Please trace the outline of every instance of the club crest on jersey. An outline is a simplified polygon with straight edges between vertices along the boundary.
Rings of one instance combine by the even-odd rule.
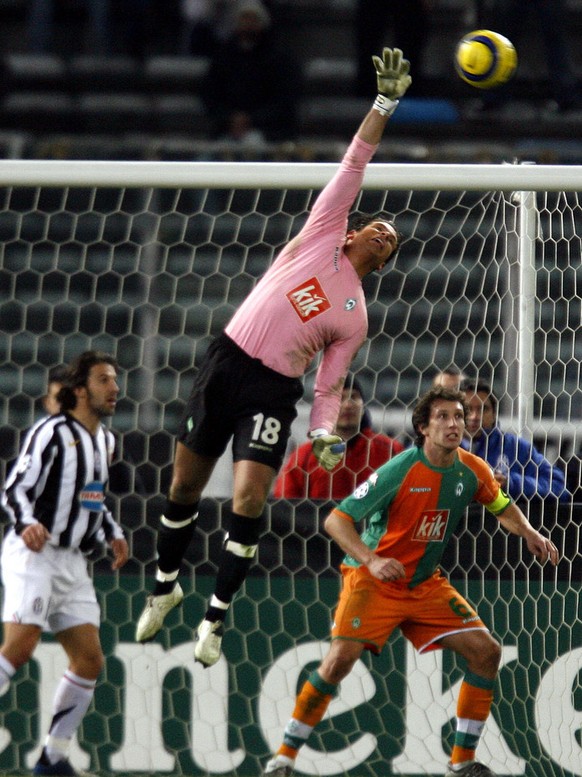
[[[93,481],[86,484],[84,488],[81,491],[79,496],[82,507],[91,511],[100,511],[103,509],[104,499],[104,488],[103,483],[97,481]]]
[[[370,477],[356,488],[353,493],[353,497],[356,499],[362,499],[368,494],[370,487],[375,486],[378,478],[378,474],[374,472]]]
[[[329,309],[331,305],[317,277],[313,277],[286,294],[294,309],[303,323],[307,322],[313,318]]]
[[[444,539],[449,516],[449,510],[426,510],[421,515],[415,527],[412,539],[416,541],[425,542],[442,542]]]
[[[369,490],[369,485],[368,481],[366,481],[357,487],[353,493],[353,497],[356,499],[360,499],[364,498],[367,494]]]

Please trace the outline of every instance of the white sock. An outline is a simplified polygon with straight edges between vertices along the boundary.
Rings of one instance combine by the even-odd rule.
[[[50,762],[54,763],[67,757],[68,746],[73,736],[76,732],[93,698],[96,681],[82,678],[67,669],[57,688],[53,703],[53,717],[45,744],[45,752]]]
[[[0,654],[0,696],[7,690],[16,671],[14,667],[4,656]]]
[[[276,754],[269,763],[274,765],[281,766],[289,766],[293,767],[295,762],[292,758],[280,754]]]
[[[210,606],[219,609],[224,610],[228,610],[231,604],[223,602],[214,595],[211,596]]]
[[[458,764],[452,765],[451,763],[450,767],[451,771],[455,772],[459,772],[467,766],[473,763],[473,761],[466,761]]]

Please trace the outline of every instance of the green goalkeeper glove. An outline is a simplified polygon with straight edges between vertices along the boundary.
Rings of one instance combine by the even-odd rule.
[[[345,450],[345,444],[341,437],[333,434],[329,434],[324,430],[316,430],[310,433],[312,440],[312,450],[319,463],[325,470],[330,471],[342,460]]]
[[[384,47],[381,58],[375,54],[372,58],[376,70],[377,78],[378,95],[374,104],[374,108],[386,116],[391,116],[398,105],[400,99],[405,93],[411,84],[413,78],[409,75],[410,65],[409,61],[403,58],[402,50]]]

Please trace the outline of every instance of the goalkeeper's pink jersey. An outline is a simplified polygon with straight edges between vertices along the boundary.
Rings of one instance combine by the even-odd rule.
[[[360,279],[343,250],[346,237],[348,215],[361,186],[365,169],[377,147],[364,142],[356,136],[347,150],[338,171],[318,196],[303,228],[281,251],[271,266],[239,308],[226,328],[226,334],[249,355],[277,372],[290,377],[302,377],[318,351],[322,351],[322,359],[316,375],[314,400],[311,412],[310,429],[322,428],[332,432],[338,417],[342,387],[350,365],[367,334],[368,322],[365,299]]]

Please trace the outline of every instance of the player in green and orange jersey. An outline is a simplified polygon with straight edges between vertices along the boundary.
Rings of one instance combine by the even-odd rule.
[[[542,562],[558,563],[557,547],[533,528],[525,516],[499,486],[487,462],[459,448],[464,433],[467,410],[463,393],[440,386],[432,389],[420,399],[412,415],[416,445],[388,461],[326,518],[325,528],[346,554],[341,568],[343,584],[333,624],[329,652],[301,689],[280,748],[267,765],[264,773],[276,777],[291,776],[298,751],[323,716],[339,685],[366,649],[378,654],[397,626],[419,652],[447,648],[465,658],[466,671],[457,702],[457,729],[447,777],[486,777],[493,774],[489,768],[475,760],[475,751],[493,700],[493,690],[502,650],[474,609],[443,576],[438,565],[448,541],[470,501],[482,503],[508,531],[523,538],[530,552]],[[365,520],[366,528],[360,536],[355,524]]]

